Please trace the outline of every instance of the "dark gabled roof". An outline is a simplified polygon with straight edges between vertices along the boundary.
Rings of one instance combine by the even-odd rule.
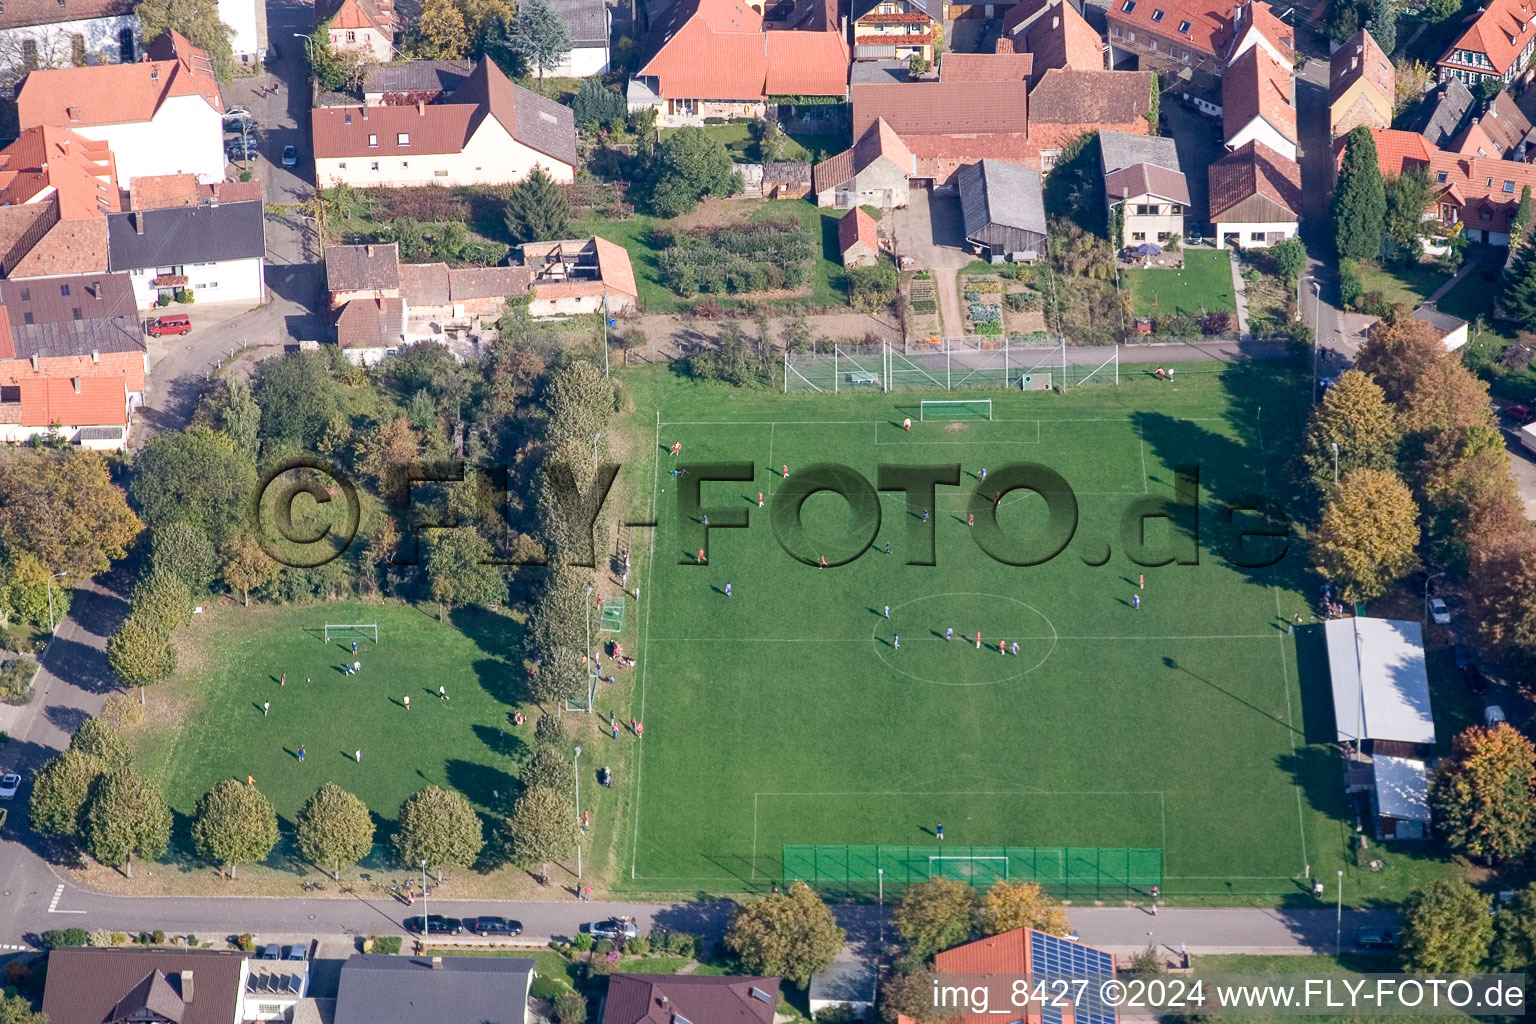
[[[183,1024],[229,1024],[240,1017],[240,978],[246,954],[233,951],[189,951],[119,948],[65,948],[51,952],[43,1010],[56,1024],[109,1024],[144,1008],[164,1020],[173,1020]],[[193,973],[193,999],[186,1000],[186,972]]]
[[[697,1024],[771,1024],[779,999],[779,978],[726,976],[614,974],[610,979],[602,1024],[678,1024],[679,1020]]]
[[[1453,77],[1443,84],[1426,99],[1412,122],[1412,130],[1423,136],[1435,147],[1445,147],[1462,130],[1474,105],[1474,97],[1464,83]]]
[[[341,969],[334,1024],[522,1024],[527,1008],[527,994],[535,961],[528,958],[500,958],[401,956],[358,954],[348,959]]]
[[[138,321],[136,301],[128,274],[101,274],[0,281],[0,302],[4,308],[14,351],[25,357],[35,353],[44,358],[90,356],[94,353],[145,352],[145,345]]]
[[[554,0],[552,7],[569,32],[573,48],[607,47],[609,43],[608,12],[604,0]]]
[[[1424,304],[1415,309],[1411,314],[1414,319],[1428,323],[1438,331],[1441,338],[1463,327],[1467,327],[1468,322],[1438,309],[1434,304]]]
[[[362,90],[366,94],[405,92],[453,92],[469,77],[474,67],[473,62],[453,60],[416,60],[405,63],[389,65],[369,65],[365,73]]]
[[[941,0],[897,0],[903,3],[913,12],[920,12],[936,20],[940,19]],[[888,0],[852,0],[851,20],[856,21],[873,11],[883,2]]]
[[[395,290],[401,288],[402,276],[397,243],[378,244],[332,245],[325,248],[324,255],[328,291],[335,292]]]
[[[990,225],[1021,229],[1044,236],[1047,232],[1041,177],[1038,171],[997,160],[984,159],[976,163],[962,167],[957,176],[965,233],[968,238],[978,234]]]
[[[108,219],[108,244],[109,270],[127,270],[194,263],[265,257],[263,202],[247,202],[135,212],[111,215]],[[143,233],[138,233],[136,221],[143,221]]]
[[[55,0],[8,0],[0,11],[0,30],[115,17],[131,14],[136,6],[133,0]]]

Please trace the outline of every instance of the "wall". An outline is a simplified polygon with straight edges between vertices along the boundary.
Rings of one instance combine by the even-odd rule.
[[[32,437],[45,437],[56,431],[70,443],[89,450],[100,451],[120,451],[125,447],[127,430],[124,430],[124,437],[116,440],[96,440],[80,443],[76,437],[79,430],[91,426],[123,426],[119,424],[77,424],[52,426],[26,427],[19,424],[6,423],[0,425],[0,443],[13,444],[27,443]]]
[[[180,272],[186,276],[197,302],[263,301],[265,297],[263,261],[260,257],[214,263],[180,265]],[[144,268],[131,271],[130,276],[138,305],[145,309],[156,306],[159,289],[152,284],[158,268]],[[175,310],[181,308],[174,303],[168,309]]]
[[[589,296],[568,296],[556,298],[534,298],[529,304],[529,315],[535,317],[588,314],[601,312],[603,306],[602,297],[598,295]],[[618,315],[634,308],[634,298],[610,292],[608,299],[608,310],[611,315]]]
[[[68,125],[77,133],[89,139],[107,142],[115,154],[118,180],[124,184],[134,177],[188,173],[196,174],[202,184],[224,181],[226,164],[223,150],[222,115],[199,95],[171,97],[163,102],[151,121],[106,125]]]
[[[1273,241],[1252,241],[1251,236],[1255,231],[1268,233],[1277,232],[1284,238],[1294,237],[1297,232],[1297,223],[1263,223],[1217,222],[1215,226],[1215,243],[1218,248],[1225,248],[1224,235],[1234,231],[1239,233],[1239,244],[1241,248],[1267,248]]]
[[[873,205],[883,207],[905,207],[909,201],[910,185],[908,176],[891,161],[883,158],[876,160],[848,182],[819,194],[817,198],[818,206],[850,209],[857,205]]]
[[[122,30],[129,29],[133,32],[134,52],[129,59],[135,59],[142,51],[142,40],[137,15],[122,16],[65,22],[45,25],[21,27],[0,31],[0,75],[10,77],[26,73],[22,62],[24,41],[29,39],[37,44],[39,67],[73,67],[73,36],[80,34],[84,39],[88,64],[109,64],[122,62],[123,57],[119,36]]]
[[[453,186],[509,184],[524,179],[536,164],[543,166],[556,182],[571,183],[574,177],[573,168],[512,139],[494,118],[487,118],[460,154],[417,153],[410,155],[349,156],[345,158],[316,158],[317,179],[326,182],[339,179],[353,186],[417,187],[429,185]]]
[[[1250,141],[1257,141],[1294,162],[1296,158],[1296,144],[1287,139],[1266,120],[1261,117],[1256,117],[1237,131],[1232,137],[1226,140],[1227,150],[1232,151],[1239,149]]]
[[[1359,81],[1333,104],[1330,111],[1331,134],[1334,139],[1347,135],[1353,128],[1364,125],[1369,128],[1387,128],[1391,125],[1388,118],[1371,100],[1371,95],[1366,91],[1370,89],[1363,81]]]
[[[235,59],[244,63],[265,59],[267,45],[264,0],[219,0],[219,19],[234,30],[231,41]]]
[[[1154,197],[1130,197],[1125,201],[1124,234],[1120,246],[1134,246],[1147,242],[1162,244],[1166,239],[1159,239],[1159,234],[1182,237],[1184,218],[1182,213],[1178,214],[1167,212],[1172,209],[1172,204],[1161,202]],[[1155,205],[1161,213],[1146,215],[1133,212],[1140,205]],[[1137,232],[1143,233],[1145,237],[1135,238]]]
[[[657,109],[658,124],[664,127],[703,126],[707,117],[736,118],[755,118],[765,116],[765,101],[733,101],[700,99],[696,101],[694,114],[670,113],[671,103],[664,99]]]
[[[584,47],[571,50],[563,61],[548,73],[553,76],[583,78],[608,73],[610,66],[608,47]]]
[[[332,28],[329,33],[332,49],[339,51],[357,51],[371,56],[372,60],[383,63],[392,59],[393,54],[390,40],[381,32],[375,29],[367,29],[345,30]],[[346,38],[350,32],[353,37],[350,41]]]

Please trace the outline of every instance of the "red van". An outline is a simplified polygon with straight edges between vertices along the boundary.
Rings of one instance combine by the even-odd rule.
[[[186,336],[191,330],[190,317],[186,314],[170,314],[148,321],[146,331],[149,335],[157,337],[173,334]]]

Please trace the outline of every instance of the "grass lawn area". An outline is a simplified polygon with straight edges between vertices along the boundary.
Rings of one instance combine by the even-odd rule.
[[[515,760],[532,736],[520,736],[508,722],[509,652],[517,650],[520,628],[506,616],[471,610],[456,611],[451,626],[439,622],[425,609],[388,605],[325,604],[316,606],[225,608],[189,630],[188,641],[198,652],[195,685],[165,684],[175,688],[162,698],[180,708],[180,726],[169,741],[146,752],[146,770],[161,783],[182,835],[199,798],[221,779],[251,777],[275,806],[283,833],[291,833],[296,810],[324,782],[333,781],[362,798],[382,826],[375,840],[382,843],[403,799],[429,783],[459,789],[486,816],[493,814],[493,789],[506,801],[515,791]],[[322,625],[327,622],[378,622],[379,644],[363,637],[354,656],[349,640],[322,641]],[[363,665],[358,675],[345,675],[342,666],[355,659]],[[439,700],[438,685],[446,686],[449,700]]]
[[[759,163],[756,145],[750,130],[750,121],[742,120],[720,125],[704,125],[702,130],[722,143],[730,154],[733,161],[740,163]],[[787,137],[781,159],[788,161],[803,161],[811,159],[811,153],[793,137]],[[661,129],[663,138],[679,129]]]
[[[1230,254],[1224,251],[1188,250],[1185,254],[1185,266],[1181,269],[1136,269],[1122,272],[1122,279],[1133,300],[1133,316],[1151,316],[1162,314],[1197,316],[1210,311],[1236,312],[1231,270]]]
[[[1366,293],[1380,291],[1384,300],[1391,304],[1404,304],[1415,307],[1424,302],[1433,291],[1448,280],[1450,276],[1444,269],[1433,263],[1423,263],[1415,265],[1394,265],[1363,270],[1362,277]]]
[[[655,230],[671,230],[670,221],[641,213],[621,220],[592,217],[571,221],[568,232],[573,238],[597,234],[625,248],[630,253],[638,288],[647,313],[675,312],[684,303],[711,299],[727,307],[740,300],[722,293],[683,298],[662,285],[653,239]],[[825,211],[805,201],[731,200],[728,207],[733,212],[740,211],[746,221],[797,219],[821,239],[821,257],[814,263],[809,282],[813,293],[809,298],[789,301],[809,301],[819,306],[846,305],[845,276],[838,253],[836,226],[841,211]]]
[[[1347,851],[1353,823],[1339,784],[1328,679],[1315,629],[1288,636],[1283,620],[1307,610],[1305,549],[1295,542],[1272,568],[1239,569],[1207,547],[1198,564],[1142,569],[1125,557],[1119,525],[1134,500],[1172,493],[1175,463],[1199,463],[1207,509],[1236,494],[1280,488],[1308,408],[1308,377],[1274,363],[1193,370],[1170,390],[1136,368],[1123,370],[1121,386],[1046,394],[992,393],[994,418],[918,423],[917,394],[784,396],[681,382],[661,368],[627,372],[634,435],[656,445],[657,457],[626,466],[630,490],[659,489],[637,693],[630,712],[648,725],[626,812],[632,834],[620,852],[619,887],[635,892],[760,890],[781,879],[783,844],[935,844],[934,823],[945,823],[945,853],[959,856],[968,845],[1154,847],[1165,851],[1163,889],[1170,897],[1302,899],[1304,867],[1325,878],[1343,868],[1351,901],[1396,898],[1415,873],[1357,871]],[[940,487],[928,526],[898,491],[879,496],[880,526],[855,532],[843,500],[819,493],[804,502],[804,563],[785,553],[755,498],[784,490],[781,466],[844,463],[874,481],[878,465],[962,464],[961,487]],[[999,563],[979,550],[966,519],[969,490],[981,490],[978,530],[1003,465],[1036,461],[1062,473],[1078,496],[1079,525],[1065,552],[1027,570]],[[715,530],[682,513],[664,449],[676,442],[697,462],[747,462],[756,476],[740,483],[702,482],[702,502]],[[1046,520],[1040,499],[1018,490],[1003,497],[999,519],[1007,537],[1038,536]],[[1148,542],[1158,551],[1173,540],[1154,520]],[[929,529],[936,532],[934,567],[923,562]],[[998,640],[1019,644],[1018,656],[998,654]],[[874,898],[873,871],[867,885],[845,887]],[[1012,878],[1028,878],[1028,865],[1013,861]],[[886,868],[886,896],[902,882]],[[733,515],[748,529],[719,529]],[[840,550],[863,555],[838,566]],[[707,543],[708,566],[693,564]]]

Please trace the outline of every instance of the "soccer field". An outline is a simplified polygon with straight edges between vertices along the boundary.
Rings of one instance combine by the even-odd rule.
[[[629,375],[635,434],[655,433],[626,472],[632,487],[654,489],[657,525],[638,609],[642,663],[633,712],[646,724],[619,883],[637,890],[752,889],[780,879],[783,844],[936,844],[936,825],[952,845],[1160,847],[1168,894],[1290,893],[1297,875],[1339,859],[1339,824],[1329,820],[1337,768],[1316,744],[1329,740],[1325,678],[1302,684],[1286,619],[1305,611],[1303,546],[1293,538],[1285,558],[1269,569],[1239,569],[1220,557],[1215,533],[1224,503],[1243,493],[1288,500],[1283,470],[1307,412],[1307,381],[1278,366],[1182,367],[1173,386],[1131,367],[1120,385],[1057,393],[993,394],[992,419],[919,422],[917,394],[791,396],[693,386],[654,370]],[[848,564],[823,569],[789,555],[768,522],[786,463],[792,475],[816,463],[844,463],[875,483],[880,465],[961,464],[961,486],[940,488],[929,514],[935,533],[934,565],[911,565],[925,524],[900,491],[880,494],[881,523],[870,548]],[[967,520],[975,490],[985,510],[1001,469],[1025,461],[1057,471],[1076,493],[1080,523],[1065,550],[1043,565],[1003,565],[979,549]],[[1120,522],[1136,500],[1174,494],[1175,465],[1199,465],[1202,506],[1198,564],[1140,567],[1126,558]],[[676,467],[743,460],[755,467],[751,482],[703,482],[702,504],[718,527],[729,510],[747,511],[748,529],[710,529],[708,564],[694,565],[699,525],[679,512]],[[849,527],[848,503],[824,493],[804,503],[806,535],[834,550]],[[1003,496],[997,518],[1006,536],[1040,534],[1046,525],[1043,499],[1021,490]],[[1178,532],[1153,519],[1146,532],[1150,550],[1171,550]]]

